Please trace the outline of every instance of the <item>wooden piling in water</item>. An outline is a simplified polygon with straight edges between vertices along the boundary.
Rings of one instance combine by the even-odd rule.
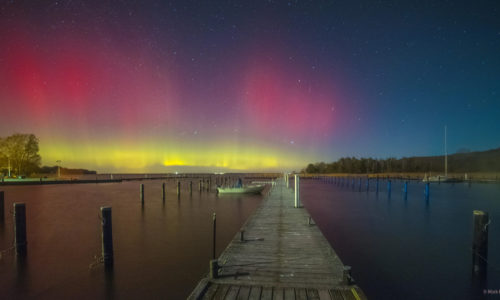
[[[102,235],[101,233],[102,241],[102,254],[103,260],[105,267],[112,267],[114,259],[113,258],[113,251],[112,228],[112,207],[101,207],[102,227]]]
[[[0,222],[3,223],[4,221],[4,215],[5,217],[4,208],[5,210],[4,201],[4,191],[0,191]]]
[[[26,208],[25,203],[14,203],[14,229],[15,233],[14,237],[15,241],[14,242],[16,254],[21,257],[25,257],[27,253],[27,244],[26,221]]]
[[[190,190],[190,194],[192,194],[193,187],[193,183],[194,182],[190,181],[189,190]]]
[[[488,213],[474,209],[473,214],[473,242],[472,246],[473,258],[472,257],[473,265],[473,271],[474,275],[481,276],[486,275],[487,268],[488,248],[488,226],[490,221]]]
[[[177,181],[177,196],[180,197],[181,189],[181,182],[179,181]]]
[[[216,213],[213,213],[213,245],[212,258],[215,259],[216,257]]]
[[[163,181],[162,186],[162,199],[164,203],[165,201],[166,195],[165,184]]]
[[[144,204],[144,184],[140,184],[140,199],[142,204]]]

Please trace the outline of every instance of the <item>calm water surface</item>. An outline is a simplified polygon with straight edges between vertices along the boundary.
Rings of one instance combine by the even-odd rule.
[[[367,194],[364,180],[360,193],[357,180],[355,189],[308,180],[301,180],[301,192],[304,204],[343,262],[352,267],[353,276],[370,299],[499,299],[500,295],[492,295],[487,298],[483,296],[483,289],[500,290],[500,184],[474,184],[469,188],[467,184],[431,184],[430,197],[428,203],[424,198],[424,184],[415,182],[409,183],[407,200],[402,195],[402,182],[392,182],[392,193],[389,199],[385,181],[380,181],[380,192],[376,195],[374,183],[371,183],[371,190]],[[489,257],[488,280],[482,286],[471,277],[472,252],[471,251],[473,222],[472,210],[483,210],[489,212],[491,221],[489,228]]]
[[[27,211],[28,256],[24,264],[18,263],[13,252],[4,254],[0,261],[0,298],[5,299],[102,299],[106,298],[127,299],[149,299],[153,298],[174,299],[185,299],[208,269],[208,262],[212,254],[212,213],[217,212],[217,252],[221,252],[261,201],[262,196],[216,196],[214,192],[198,192],[198,180],[193,180],[193,193],[190,197],[187,187],[188,180],[183,182],[181,198],[177,198],[174,180],[167,181],[167,198],[164,206],[161,197],[161,180],[148,180],[142,182],[134,181],[119,183],[30,186],[4,186],[6,214],[4,223],[0,225],[0,249],[5,249],[12,245],[13,231],[11,210],[13,202],[26,202]],[[115,261],[114,272],[106,274],[102,265],[88,268],[101,253],[101,228],[98,209],[102,206],[112,206],[113,232]],[[145,184],[145,204],[143,208],[139,199],[139,183]]]
[[[27,206],[28,230],[28,256],[24,264],[17,263],[13,253],[6,253],[0,260],[0,293],[4,299],[60,299],[149,298],[184,299],[207,271],[211,253],[212,213],[217,212],[217,252],[221,252],[262,200],[262,196],[217,196],[213,193],[198,192],[196,179],[192,197],[186,190],[189,179],[184,181],[180,201],[175,194],[175,180],[167,181],[167,198],[164,206],[161,199],[161,180],[145,180],[145,207],[140,206],[138,181],[118,183],[4,187],[6,202],[6,218],[0,229],[0,249],[7,249],[12,243],[13,231],[11,209],[13,202],[25,202]],[[301,193],[304,204],[344,263],[352,266],[355,279],[370,299],[485,299],[483,289],[500,290],[500,215],[500,186],[492,184],[453,184],[431,185],[431,195],[428,203],[423,196],[424,184],[410,182],[407,200],[402,195],[402,182],[393,182],[391,197],[386,193],[386,182],[380,181],[380,192],[376,195],[373,182],[370,191],[355,189],[303,179]],[[471,277],[472,211],[476,209],[488,211],[492,221],[490,225],[488,280],[482,286]],[[112,206],[115,265],[113,274],[106,274],[101,264],[89,269],[101,251],[99,210],[100,206]],[[497,295],[491,295],[488,299],[496,299]]]

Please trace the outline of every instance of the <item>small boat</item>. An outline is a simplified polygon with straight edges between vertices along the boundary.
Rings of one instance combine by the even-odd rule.
[[[445,170],[445,175],[429,176],[425,175],[422,181],[426,182],[450,183],[461,182],[464,180],[457,178],[448,177],[448,173],[447,152],[447,128],[445,125],[444,130],[444,138],[445,158],[444,164]]]
[[[257,194],[262,192],[262,191],[265,187],[265,185],[248,185],[250,186],[240,187],[227,187],[225,188],[221,187],[217,187],[217,192],[221,194],[238,193],[253,194]]]
[[[451,183],[460,182],[464,181],[462,179],[449,177],[445,175],[443,175],[429,176],[425,175],[422,181],[424,182],[428,182],[447,183]]]

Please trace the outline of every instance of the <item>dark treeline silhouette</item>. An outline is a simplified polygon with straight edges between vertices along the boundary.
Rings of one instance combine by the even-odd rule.
[[[60,169],[61,174],[67,175],[71,175],[94,174],[98,174],[96,173],[98,172],[84,169],[73,169],[65,168],[61,167],[61,171]],[[57,174],[58,170],[58,166],[51,166],[53,167],[47,166],[42,166],[38,171],[39,173],[46,174]]]
[[[318,162],[320,163],[310,164],[302,171],[306,173],[380,173],[403,172],[444,172],[444,156],[430,156],[426,157],[404,157],[400,159],[392,158],[382,159],[346,157],[330,163]],[[491,150],[478,152],[459,153],[448,155],[448,172],[496,172],[500,171],[500,148]]]

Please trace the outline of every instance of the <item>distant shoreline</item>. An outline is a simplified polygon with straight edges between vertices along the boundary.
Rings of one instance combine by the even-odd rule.
[[[444,172],[399,172],[393,172],[389,173],[306,173],[301,176],[308,177],[322,176],[335,177],[354,177],[385,178],[407,179],[414,180],[423,179],[426,174],[429,176],[434,175],[444,175]],[[500,172],[473,172],[467,173],[448,172],[448,177],[464,179],[466,173],[467,174],[467,180],[476,181],[484,181],[486,180],[491,181],[491,180],[495,181],[500,182]]]

